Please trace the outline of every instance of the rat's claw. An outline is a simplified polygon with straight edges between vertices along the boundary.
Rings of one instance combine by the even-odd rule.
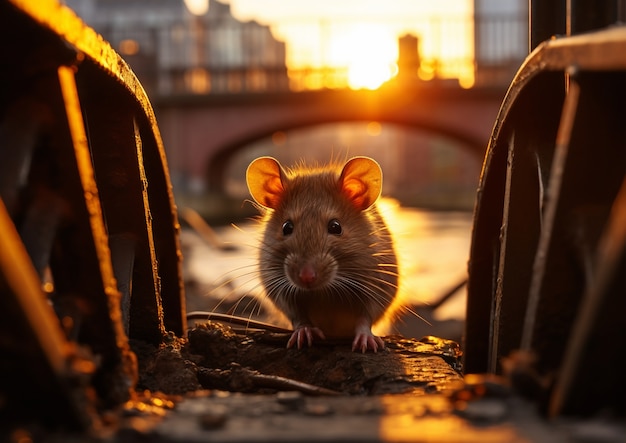
[[[305,341],[308,346],[311,347],[313,343],[313,339],[316,337],[323,340],[325,337],[324,333],[319,328],[310,326],[302,326],[296,328],[290,338],[287,344],[287,348],[292,348],[295,344],[299,350],[304,347]]]
[[[371,332],[367,333],[360,333],[356,334],[355,338],[352,345],[352,351],[360,350],[364,354],[367,350],[371,350],[376,353],[380,349],[384,349],[385,347],[384,341],[379,337],[375,336]]]
[[[357,323],[355,331],[355,337],[352,344],[352,350],[355,351],[360,350],[363,354],[368,350],[376,352],[380,349],[384,349],[385,347],[384,341],[379,337],[374,335],[371,331],[371,320],[363,316]]]

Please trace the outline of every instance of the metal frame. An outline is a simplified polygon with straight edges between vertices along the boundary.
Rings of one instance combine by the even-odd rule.
[[[554,378],[553,389],[546,406],[551,415],[567,412],[587,412],[604,405],[616,405],[625,388],[619,377],[616,356],[624,347],[623,314],[626,310],[625,244],[619,221],[626,207],[622,197],[626,167],[626,128],[622,119],[626,112],[626,27],[616,27],[572,37],[553,39],[542,44],[529,56],[515,77],[504,100],[489,143],[477,196],[469,270],[465,368],[467,372],[501,372],[500,359],[519,349],[536,356],[538,372]],[[600,369],[593,366],[593,358],[604,354],[605,361],[616,363],[612,370],[603,367],[601,381],[588,375]]]
[[[4,43],[0,50],[0,80],[4,86],[0,96],[0,342],[0,351],[9,356],[0,367],[0,391],[7,397],[0,410],[9,421],[25,407],[29,416],[39,416],[52,424],[86,428],[97,419],[96,408],[115,406],[127,400],[137,377],[136,359],[129,346],[129,338],[160,344],[169,332],[184,337],[186,324],[178,222],[165,155],[154,113],[142,87],[128,66],[102,38],[84,24],[69,9],[52,0],[0,1],[0,37]]]

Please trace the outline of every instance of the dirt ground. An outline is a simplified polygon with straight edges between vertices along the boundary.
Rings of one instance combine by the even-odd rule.
[[[325,342],[303,350],[285,348],[289,334],[235,329],[213,322],[203,322],[190,330],[187,339],[174,338],[159,348],[134,343],[140,365],[140,376],[137,400],[126,405],[125,418],[112,442],[270,442],[465,442],[478,443],[501,442],[624,442],[626,424],[609,418],[545,420],[532,402],[521,397],[505,378],[490,376],[461,376],[461,352],[456,342],[429,336],[418,340],[395,336],[384,337],[386,348],[383,352],[363,354],[351,351],[349,342]]]
[[[137,343],[133,347],[139,358],[139,388],[169,394],[182,394],[199,389],[217,389],[236,392],[261,393],[296,390],[309,394],[340,395],[372,395],[405,393],[422,394],[442,391],[451,384],[461,382],[461,352],[457,342],[429,336],[419,340],[393,336],[385,338],[386,348],[380,352],[361,353],[351,351],[350,342],[334,342],[316,343],[312,348],[296,349],[285,349],[289,334],[263,331],[238,331],[215,322],[208,321],[190,330],[187,339],[175,339],[158,349]]]
[[[79,434],[50,432],[41,428],[20,427],[11,432],[7,441],[21,443],[39,441],[49,443],[179,443],[216,441],[221,442],[459,442],[472,443],[527,442],[622,443],[626,434],[626,423],[611,416],[546,420],[534,403],[524,398],[506,378],[491,376],[461,376],[461,353],[456,342],[429,336],[419,339],[408,339],[398,335],[384,337],[386,349],[377,353],[353,353],[349,342],[324,342],[305,349],[286,349],[287,333],[232,328],[219,323],[202,321],[191,329],[186,338],[169,337],[158,347],[139,342],[130,343],[138,358],[140,377],[132,398],[117,410],[102,413],[91,432]]]

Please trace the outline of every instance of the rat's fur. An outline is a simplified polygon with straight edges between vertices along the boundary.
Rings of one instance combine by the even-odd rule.
[[[375,205],[383,183],[379,165],[371,159],[361,157],[350,160],[345,166],[339,165],[311,168],[302,165],[290,170],[284,170],[276,160],[266,157],[254,161],[248,169],[248,182],[251,193],[264,213],[265,226],[260,255],[260,276],[268,297],[291,321],[295,330],[289,346],[311,343],[314,337],[354,337],[353,348],[361,350],[384,348],[382,340],[371,333],[371,326],[388,313],[396,297],[398,282],[397,260],[391,235]],[[329,223],[336,220],[341,227],[341,233],[329,232]],[[290,222],[294,228],[284,231],[285,222]]]

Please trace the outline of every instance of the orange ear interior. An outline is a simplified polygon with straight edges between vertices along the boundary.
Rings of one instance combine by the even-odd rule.
[[[382,186],[382,171],[378,163],[372,159],[367,157],[355,157],[347,162],[342,171],[340,178],[340,186],[343,193],[351,200],[355,207],[361,210],[365,210],[375,203],[381,194]]]
[[[248,167],[246,173],[246,179],[248,188],[251,195],[257,203],[267,208],[275,209],[278,205],[282,196],[284,189],[281,177],[281,167],[278,161],[271,157],[261,157],[254,160]]]

